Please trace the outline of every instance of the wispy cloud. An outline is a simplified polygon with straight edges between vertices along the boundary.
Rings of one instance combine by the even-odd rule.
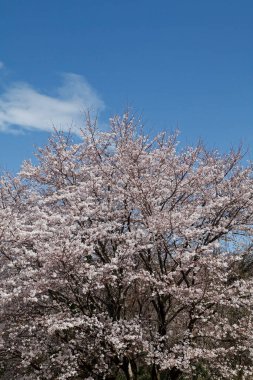
[[[0,131],[10,132],[17,131],[17,128],[23,130],[25,129],[51,131],[54,127],[65,131],[70,129],[78,134],[79,128],[83,126],[84,116],[84,111],[90,110],[96,113],[104,109],[104,103],[92,88],[82,76],[74,74],[63,74],[63,84],[57,89],[56,96],[52,96],[40,92],[26,83],[12,83],[0,96]]]
[[[4,64],[1,60],[0,63],[0,70],[4,68]]]

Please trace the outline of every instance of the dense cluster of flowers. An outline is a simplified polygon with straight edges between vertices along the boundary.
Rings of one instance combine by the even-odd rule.
[[[208,151],[201,146],[179,150],[176,136],[159,135],[152,140],[140,133],[134,119],[127,114],[112,118],[110,132],[100,132],[88,118],[86,127],[82,132],[82,143],[74,144],[69,136],[56,132],[47,145],[37,151],[37,165],[26,161],[16,178],[2,177],[0,187],[0,378],[21,380],[110,379],[123,378],[128,379],[198,379],[197,374],[204,374],[210,379],[253,379],[253,279],[251,273],[251,255],[253,212],[253,190],[252,167],[240,167],[240,152],[232,151],[224,156]]]

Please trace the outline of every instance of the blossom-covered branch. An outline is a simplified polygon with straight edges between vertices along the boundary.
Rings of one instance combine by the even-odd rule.
[[[133,117],[126,113],[121,117],[112,118],[109,132],[100,132],[88,117],[81,144],[72,143],[71,136],[55,132],[48,145],[37,152],[38,165],[26,161],[16,178],[2,177],[0,189],[0,285],[1,303],[0,378],[7,379],[92,379],[97,380],[122,378],[135,380],[146,376],[151,379],[196,379],[201,372],[213,379],[251,379],[253,375],[252,296],[251,254],[253,215],[253,191],[252,166],[241,167],[241,150],[222,156],[216,152],[209,152],[201,145],[178,150],[176,136],[159,135],[152,140],[141,133]]]

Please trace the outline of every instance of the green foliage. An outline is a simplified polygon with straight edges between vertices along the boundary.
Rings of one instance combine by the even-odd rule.
[[[212,380],[212,378],[209,372],[206,368],[202,363],[198,363],[196,367],[196,372],[193,378],[193,380]]]

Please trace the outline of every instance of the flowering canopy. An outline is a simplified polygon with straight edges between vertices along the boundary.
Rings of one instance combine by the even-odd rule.
[[[88,120],[81,144],[73,144],[69,136],[57,133],[51,138],[48,145],[37,152],[38,165],[24,162],[21,172],[16,178],[2,177],[0,191],[0,300],[1,304],[0,375],[4,379],[60,379],[202,379],[252,379],[253,373],[253,282],[251,274],[251,254],[253,207],[252,167],[240,167],[240,151],[221,156],[216,152],[208,152],[201,146],[178,151],[176,136],[159,135],[152,140],[140,133],[134,119],[127,114],[112,119],[110,132],[102,133]]]

